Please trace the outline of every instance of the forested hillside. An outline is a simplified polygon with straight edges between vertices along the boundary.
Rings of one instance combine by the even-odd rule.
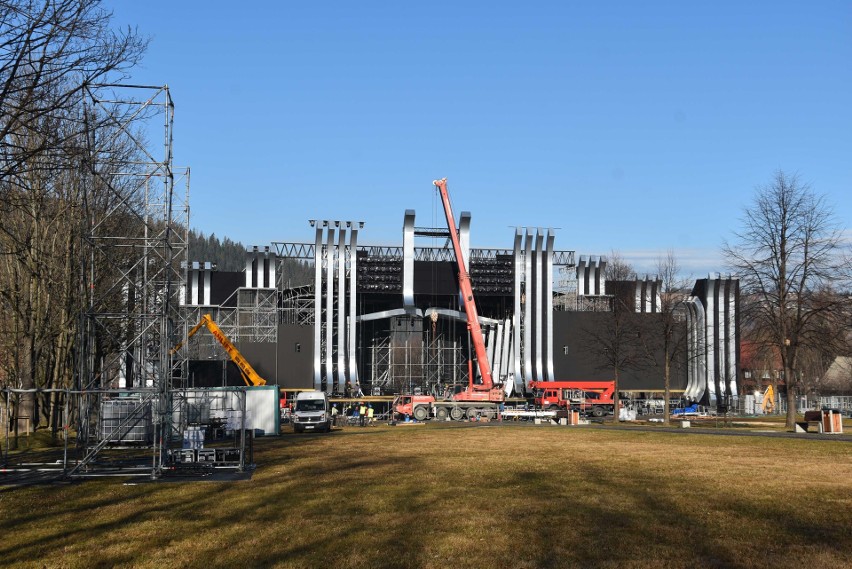
[[[211,262],[216,264],[218,271],[241,271],[245,269],[247,247],[243,244],[225,237],[221,240],[214,234],[205,237],[203,233],[195,230],[190,230],[188,246],[189,250],[188,257],[191,262]],[[305,285],[313,282],[314,274],[313,264],[289,259],[285,259],[278,266],[279,270],[283,272],[283,282],[293,286]]]
[[[214,233],[207,236],[195,230],[190,230],[188,244],[188,258],[191,262],[195,261],[202,262],[214,262],[220,271],[242,271],[245,267],[246,248],[242,243],[236,242],[225,236],[221,241]]]

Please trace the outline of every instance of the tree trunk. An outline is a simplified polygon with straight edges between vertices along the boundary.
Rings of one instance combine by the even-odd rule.
[[[770,384],[772,388],[772,393],[773,399],[771,403],[771,414],[775,415],[779,414],[780,410],[780,393],[777,379],[775,379],[775,375],[773,371],[770,376]],[[765,388],[764,393],[765,395]]]
[[[664,370],[664,425],[669,426],[670,424],[670,415],[671,411],[670,406],[670,363],[668,354],[665,355]]]
[[[14,393],[12,397],[10,419],[11,417],[13,432],[13,436],[10,448],[14,450],[18,449],[19,435],[19,393]]]
[[[796,415],[796,384],[792,369],[786,367],[784,368],[787,398],[786,428],[795,429]]]
[[[614,367],[614,392],[613,397],[614,401],[613,410],[614,414],[613,419],[614,424],[618,425],[619,419],[620,407],[619,384],[619,372],[618,367]]]
[[[28,335],[23,339],[24,349],[22,354],[23,360],[21,370],[21,379],[20,388],[27,390],[35,388],[34,371],[34,357],[33,340],[32,336]],[[36,400],[35,393],[31,392],[23,392],[17,397],[16,414],[17,419],[16,424],[16,439],[18,434],[18,424],[22,418],[29,417],[29,425],[34,427],[37,415]]]

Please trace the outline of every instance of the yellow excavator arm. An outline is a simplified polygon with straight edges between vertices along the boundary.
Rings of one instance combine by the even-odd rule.
[[[223,347],[231,359],[238,367],[245,383],[249,386],[259,386],[266,385],[266,380],[259,376],[259,375],[212,319],[208,313],[202,316],[201,321],[190,330],[187,335],[187,340],[196,334],[202,327],[206,327]],[[182,348],[184,342],[182,341],[169,351],[171,356]]]
[[[774,390],[771,384],[767,386],[767,387],[763,395],[762,409],[765,414],[769,414],[775,412]]]

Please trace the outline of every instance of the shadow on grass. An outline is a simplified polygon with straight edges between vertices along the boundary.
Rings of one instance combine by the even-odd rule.
[[[528,539],[517,552],[516,565],[543,568],[572,566],[655,567],[796,567],[817,551],[836,559],[852,559],[852,535],[846,514],[840,508],[831,515],[811,516],[805,511],[796,511],[783,497],[761,504],[698,488],[691,492],[667,478],[637,469],[637,477],[631,480],[594,466],[583,466],[584,477],[575,488],[560,487],[554,479],[541,472],[524,472],[517,475],[515,484],[522,489],[526,500],[533,503],[548,495],[550,508],[523,519],[535,530],[526,532]],[[794,551],[807,551],[801,559],[789,553]],[[756,537],[749,543],[748,534]]]
[[[20,501],[47,506],[15,511],[0,508],[7,526],[19,528],[15,539],[5,539],[0,546],[0,556],[5,566],[61,559],[71,549],[82,567],[109,567],[125,564],[134,565],[183,548],[193,551],[191,566],[221,566],[223,560],[249,567],[273,566],[287,560],[301,566],[318,566],[318,559],[338,559],[344,565],[365,566],[379,553],[375,551],[359,553],[377,520],[368,502],[358,499],[358,484],[347,485],[348,474],[367,478],[389,466],[384,460],[362,455],[351,455],[325,462],[315,453],[314,444],[323,437],[295,437],[280,447],[274,460],[269,460],[271,452],[258,452],[268,471],[286,466],[286,474],[261,486],[252,482],[210,485],[187,484],[119,486],[113,480],[88,482],[64,488],[43,487],[23,490],[17,494]],[[418,543],[402,525],[400,532],[385,526],[383,536],[417,556]],[[420,501],[420,491],[407,491],[395,497],[395,508],[402,510]],[[333,481],[334,491],[317,486],[325,480]],[[216,536],[200,545],[195,537],[205,535]],[[265,536],[253,547],[246,546],[259,535]],[[367,528],[358,523],[359,518],[370,519]],[[404,461],[394,463],[393,468],[407,468]],[[84,544],[114,545],[93,548]],[[299,519],[309,521],[300,527]]]
[[[323,435],[292,435],[258,443],[255,457],[259,467],[252,482],[121,486],[107,479],[66,486],[22,489],[0,506],[6,527],[15,528],[0,544],[0,557],[6,566],[34,564],[97,567],[127,566],[350,567],[513,567],[524,568],[580,566],[643,567],[725,567],[792,566],[800,560],[788,555],[795,548],[824,549],[833,560],[852,558],[847,511],[813,513],[799,510],[787,500],[725,492],[728,482],[659,468],[660,463],[616,461],[615,468],[543,448],[522,450],[530,458],[522,463],[494,457],[490,449],[464,448],[464,444],[478,445],[496,434],[453,439],[450,433],[360,429]],[[804,504],[817,494],[801,495]],[[763,547],[772,538],[773,553]]]

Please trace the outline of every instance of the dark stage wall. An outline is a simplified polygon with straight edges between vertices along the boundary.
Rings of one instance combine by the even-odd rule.
[[[289,388],[313,388],[313,326],[300,326],[292,324],[280,324],[278,330],[278,344],[277,349],[278,371],[277,375],[278,385]]]
[[[613,379],[612,367],[601,367],[606,365],[590,343],[590,332],[601,335],[606,328],[607,319],[611,318],[611,313],[595,312],[558,312],[554,313],[554,371],[556,380],[589,380],[608,381]],[[656,365],[650,361],[642,363],[639,369],[620,370],[619,391],[662,391],[664,387],[663,359],[661,351],[657,350],[652,359],[660,364]],[[684,390],[687,384],[686,366],[681,361],[671,372],[671,390]],[[641,320],[647,324],[653,319],[658,319],[659,315],[644,314]]]
[[[313,388],[313,327],[282,324],[278,328],[278,343],[236,342],[237,348],[260,376],[266,380],[268,384],[291,388]],[[245,385],[237,366],[231,361],[225,362],[225,372],[223,372],[223,360],[202,361],[192,360],[189,365],[191,385],[199,387],[240,386]]]

